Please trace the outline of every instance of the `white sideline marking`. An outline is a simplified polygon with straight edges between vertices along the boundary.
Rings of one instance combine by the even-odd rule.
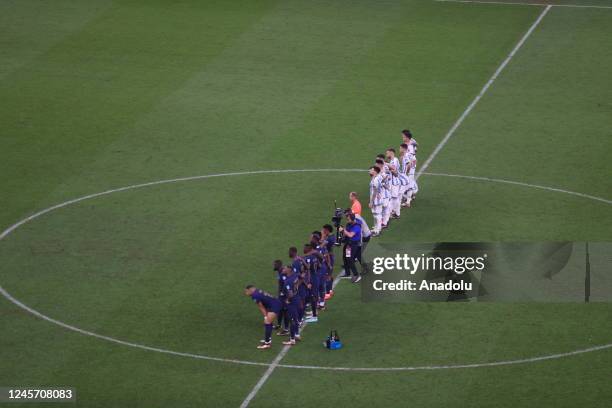
[[[461,115],[427,159],[416,176],[417,180],[423,172],[427,169],[433,160],[453,135],[457,129],[463,122],[497,78],[529,37],[552,7],[549,4],[542,12],[501,64],[483,87],[479,93],[468,106]]]
[[[0,233],[0,240],[4,239],[12,232],[21,226],[47,213],[90,199],[114,193],[157,185],[227,176],[241,176],[261,174],[320,172],[366,172],[362,169],[294,169],[292,170],[269,170],[237,172],[177,178],[139,184],[118,188],[84,196],[64,202],[42,210],[19,221]],[[40,319],[77,333],[117,344],[142,350],[182,357],[242,365],[271,367],[271,363],[216,357],[199,354],[175,351],[126,341],[85,330],[50,317],[30,307],[14,297],[10,293],[0,286],[0,294],[16,306]],[[298,369],[310,369],[340,371],[407,371],[464,368],[473,368],[517,364],[564,358],[570,356],[612,348],[612,343],[568,352],[516,360],[465,364],[429,366],[397,367],[336,367],[291,365],[277,364],[276,367]],[[420,172],[422,175],[459,178],[515,185],[571,195],[612,205],[612,200],[568,190],[509,180],[452,174]]]
[[[259,391],[267,381],[277,367],[282,366],[280,363],[283,358],[284,358],[292,346],[284,346],[278,354],[265,372],[244,400],[240,406],[240,408],[246,408],[255,397]],[[339,274],[334,281],[332,287],[333,290],[341,279]],[[301,330],[303,331],[308,324],[306,322]]]
[[[265,383],[279,364],[281,360],[285,357],[291,346],[284,346],[269,366],[265,372],[241,404],[239,408],[246,408],[254,398]]]
[[[612,9],[612,6],[585,5],[567,4],[543,4],[519,2],[492,1],[482,0],[433,0],[439,2],[465,3],[486,4],[511,5],[538,6],[542,7],[545,6],[559,7],[578,8],[583,8],[606,9]]]

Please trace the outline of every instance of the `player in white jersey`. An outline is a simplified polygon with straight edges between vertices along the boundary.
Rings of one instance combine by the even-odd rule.
[[[371,210],[375,223],[374,227],[372,231],[372,236],[376,236],[380,234],[382,227],[382,212],[384,197],[384,192],[383,180],[380,167],[376,166],[373,166],[368,170],[371,177],[370,186],[370,192],[369,207]]]
[[[393,218],[400,218],[401,200],[401,185],[402,183],[400,177],[400,163],[396,155],[395,149],[389,147],[386,151],[387,166],[389,170],[390,178],[390,191],[391,195],[390,206],[390,216]]]
[[[410,164],[408,154],[408,150],[409,148],[407,144],[403,143],[400,146],[399,162],[400,164],[399,170],[400,186],[400,209],[404,204],[405,198],[409,189],[410,184],[409,173]]]
[[[380,169],[380,175],[382,180],[383,190],[382,224],[383,229],[388,227],[388,223],[390,218],[391,210],[391,176],[389,168],[387,164],[384,160],[385,156],[381,154],[377,156],[376,163],[375,165]]]
[[[402,171],[407,177],[407,185],[404,190],[403,195],[405,201],[401,206],[410,207],[412,201],[415,197],[418,190],[418,185],[416,181],[416,166],[417,162],[416,155],[412,153],[409,145],[404,143],[400,146],[400,150],[402,159]]]
[[[413,137],[411,131],[407,129],[403,129],[402,132],[403,143],[407,144],[409,149],[410,150],[412,154],[416,155],[416,153],[418,149],[418,145],[417,141]]]

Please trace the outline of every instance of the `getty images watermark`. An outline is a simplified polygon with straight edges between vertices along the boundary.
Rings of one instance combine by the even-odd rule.
[[[577,302],[612,301],[612,242],[433,242],[429,243],[399,242],[387,243],[376,241],[368,246],[364,260],[370,273],[364,274],[361,285],[362,300],[366,302],[454,302],[458,301],[499,302]]]
[[[446,256],[421,254],[417,256],[412,256],[408,254],[397,254],[393,257],[375,257],[372,261],[372,274],[381,275],[389,271],[399,272],[413,276],[418,272],[428,274],[432,272],[444,274],[448,279],[443,282],[424,279],[402,279],[391,281],[374,278],[372,282],[372,289],[378,291],[473,291],[473,282],[459,278],[466,273],[482,272],[486,268],[487,252],[479,256]]]

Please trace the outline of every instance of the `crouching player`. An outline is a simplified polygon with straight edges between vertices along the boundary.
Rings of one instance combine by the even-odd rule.
[[[250,296],[255,301],[264,317],[265,334],[264,338],[257,347],[259,349],[267,349],[271,347],[271,339],[273,328],[273,322],[280,313],[282,308],[282,305],[280,300],[265,292],[256,288],[254,285],[248,285],[245,289],[245,295]]]

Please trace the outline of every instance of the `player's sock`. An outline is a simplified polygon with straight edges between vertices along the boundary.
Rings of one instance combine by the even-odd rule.
[[[375,221],[375,226],[374,230],[376,233],[380,233],[382,226],[382,219],[381,214],[376,214],[374,215]]]
[[[265,324],[265,341],[270,343],[272,334],[273,329],[273,325],[271,324]]]

